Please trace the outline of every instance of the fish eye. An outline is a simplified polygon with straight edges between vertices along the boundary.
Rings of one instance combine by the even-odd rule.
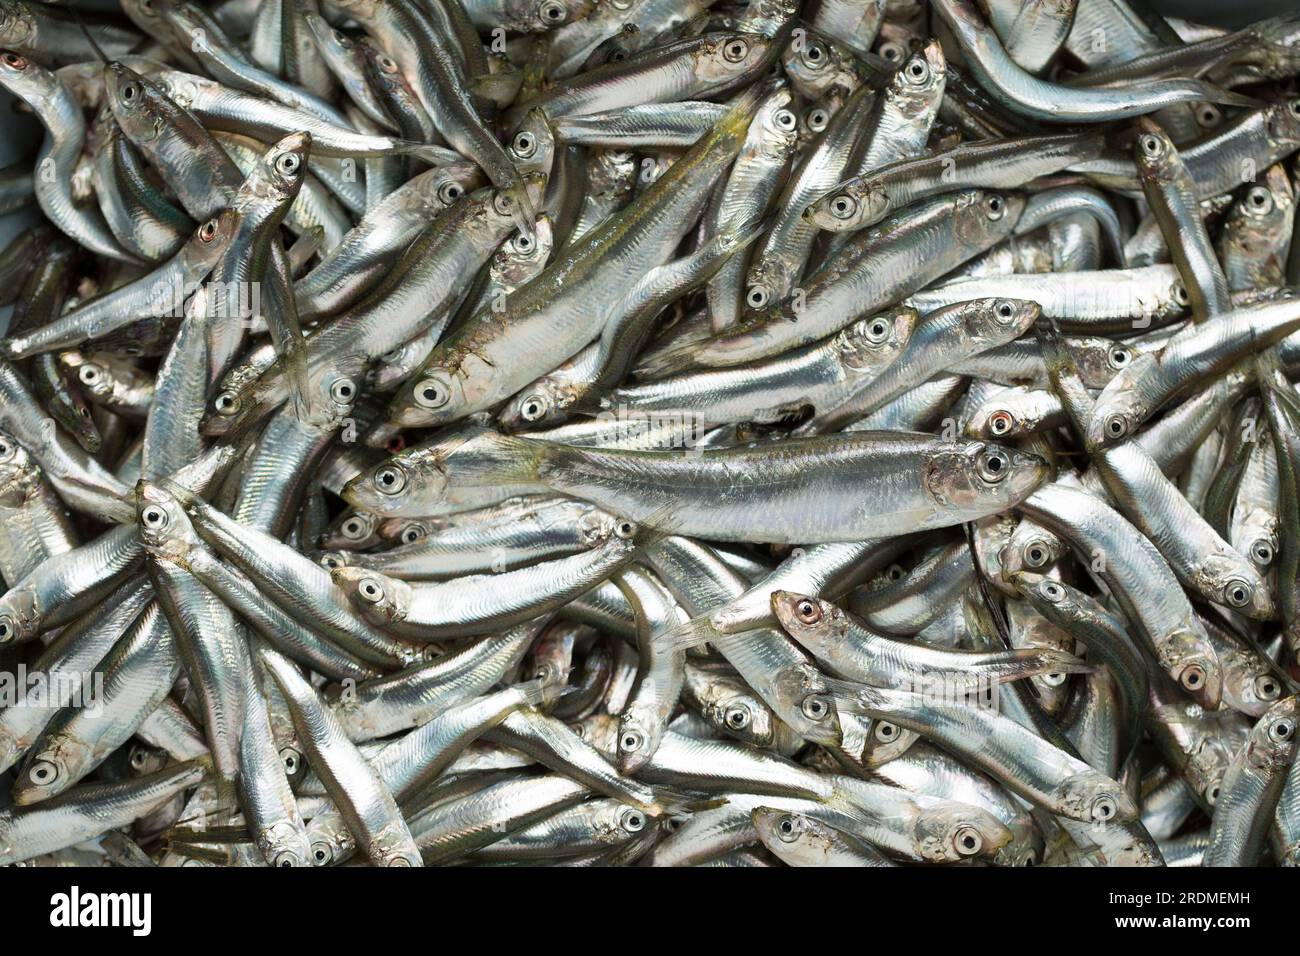
[[[1271,211],[1273,207],[1273,197],[1270,191],[1266,188],[1257,186],[1251,189],[1247,195],[1247,202],[1249,207],[1256,212],[1265,213]]]
[[[884,721],[878,721],[873,730],[873,734],[878,741],[882,743],[890,743],[897,739],[900,732],[898,726],[892,723]]]
[[[141,769],[146,765],[147,759],[146,753],[142,750],[138,749],[134,749],[130,756],[130,763],[133,768],[137,770]]]
[[[747,706],[740,704],[733,704],[726,709],[724,716],[724,722],[729,729],[736,730],[743,730],[752,724],[752,714]]]
[[[641,749],[645,742],[645,738],[643,734],[635,730],[627,730],[620,735],[619,742],[619,747],[622,752],[635,752]]]
[[[12,640],[17,634],[17,628],[12,618],[7,615],[0,615],[0,644],[6,643]]]
[[[733,39],[724,45],[723,50],[723,55],[726,60],[733,63],[738,63],[744,60],[749,51],[749,45],[746,41],[739,39]]]
[[[321,842],[313,844],[311,850],[313,859],[316,866],[322,866],[331,862],[333,854],[331,849],[328,844]]]
[[[1053,688],[1062,686],[1066,681],[1067,675],[1063,673],[1051,673],[1040,676],[1039,680],[1045,685]]]
[[[78,375],[79,380],[85,385],[92,386],[99,382],[102,374],[102,371],[99,366],[93,363],[85,363],[80,369]]]
[[[206,222],[199,227],[198,234],[199,239],[205,243],[211,242],[217,236],[218,230],[217,221],[214,219]]]
[[[1224,588],[1224,600],[1230,607],[1239,608],[1247,606],[1253,598],[1253,588],[1249,583],[1241,579],[1231,579]]]
[[[1277,700],[1281,693],[1281,687],[1279,682],[1275,678],[1270,675],[1262,675],[1254,680],[1254,687],[1256,695],[1260,700],[1267,701]]]
[[[626,519],[621,519],[615,526],[615,535],[620,538],[625,540],[629,540],[634,537],[637,531],[637,527],[635,523]]]
[[[822,620],[823,615],[819,605],[810,599],[804,598],[797,602],[795,609],[796,615],[801,622],[810,625],[814,625],[818,623]]]
[[[345,405],[351,403],[356,395],[356,389],[354,383],[348,379],[339,379],[332,384],[329,391],[331,399],[337,403]]]
[[[1104,794],[1097,797],[1093,802],[1091,808],[1091,817],[1098,822],[1106,822],[1114,817],[1118,811],[1116,801],[1110,795]]]
[[[0,461],[8,461],[15,455],[15,446],[6,439],[0,438]]]
[[[155,505],[149,505],[141,513],[141,523],[147,528],[153,530],[159,530],[165,528],[169,523],[169,517],[164,509]]]
[[[827,697],[817,694],[811,694],[804,698],[801,707],[804,716],[814,721],[820,721],[826,719],[832,712],[832,705]]]
[[[120,98],[124,104],[131,105],[138,101],[140,94],[140,88],[138,84],[134,82],[128,82],[121,87],[120,94]]]
[[[812,43],[807,46],[804,52],[803,59],[806,64],[814,69],[818,69],[822,67],[828,62],[829,58],[820,43]]]
[[[973,826],[963,825],[957,829],[954,835],[954,846],[958,854],[962,856],[973,856],[979,853],[983,848],[983,838]]]
[[[928,65],[922,58],[913,58],[906,66],[904,72],[905,77],[910,81],[917,84],[923,83],[929,78],[930,72]]]
[[[450,205],[463,195],[463,189],[458,182],[445,182],[439,186],[437,193],[439,201],[446,205]]]
[[[1273,547],[1269,541],[1265,539],[1259,539],[1252,544],[1250,551],[1252,559],[1261,567],[1269,565],[1273,561],[1274,555]]]
[[[988,220],[996,221],[1001,219],[1005,211],[1005,204],[1002,198],[996,194],[988,197],[984,200],[984,207]]]
[[[402,541],[409,544],[419,540],[423,536],[419,528],[412,526],[403,530],[400,536]]]
[[[543,396],[537,395],[529,395],[523,402],[520,409],[521,416],[525,421],[534,422],[546,417],[547,403]]]
[[[292,776],[296,774],[300,768],[301,762],[300,754],[295,749],[286,747],[279,751],[279,755],[282,761],[286,774]]]
[[[1144,155],[1152,159],[1160,157],[1164,150],[1164,145],[1160,137],[1149,133],[1141,136],[1138,141],[1139,147]]]
[[[326,553],[320,556],[319,563],[325,568],[330,570],[346,566],[345,562],[335,555]]]
[[[536,151],[537,145],[536,139],[531,132],[521,131],[515,137],[511,144],[511,148],[514,153],[521,158],[528,158],[534,155]]]
[[[769,294],[765,287],[758,285],[754,285],[747,290],[746,297],[746,301],[749,306],[756,309],[764,307],[769,302]]]
[[[1269,727],[1267,732],[1270,739],[1275,742],[1280,743],[1285,743],[1293,738],[1295,731],[1295,724],[1290,718],[1284,717],[1273,722]]]
[[[1190,296],[1185,286],[1179,283],[1174,286],[1174,293],[1176,301],[1181,305],[1187,306],[1190,302]]]
[[[1015,422],[1014,416],[1006,410],[998,410],[990,415],[988,421],[988,432],[997,437],[1005,436],[1013,429]]]
[[[290,852],[286,851],[277,855],[273,861],[273,865],[278,868],[287,868],[296,867],[297,863],[296,857]]]
[[[833,216],[838,219],[846,220],[852,217],[856,212],[858,205],[856,201],[847,195],[841,195],[835,197],[829,204],[830,210]]]
[[[514,237],[512,244],[515,250],[522,253],[528,253],[532,251],[534,247],[534,243],[532,239],[527,236],[521,234]]]
[[[387,464],[379,467],[374,474],[374,482],[377,488],[381,493],[390,495],[400,493],[407,485],[407,476],[405,470],[397,464]]]
[[[794,815],[788,814],[784,814],[777,822],[775,828],[778,837],[784,842],[795,842],[798,838],[802,828],[798,819]]]
[[[1065,592],[1063,587],[1059,584],[1053,581],[1044,581],[1041,585],[1039,590],[1041,595],[1046,599],[1052,603],[1060,603],[1065,597]]]
[[[1220,794],[1220,785],[1217,781],[1207,786],[1204,793],[1205,801],[1211,806],[1215,805]]]
[[[512,216],[515,205],[514,200],[510,196],[503,193],[497,193],[493,198],[492,204],[495,212],[499,215],[507,217]]]
[[[820,132],[824,130],[829,122],[829,114],[823,107],[814,107],[807,115],[806,119],[809,129],[813,132]]]
[[[567,18],[567,10],[564,5],[556,0],[547,0],[539,6],[539,12],[542,19],[547,22],[553,24],[560,24]]]
[[[365,528],[360,519],[356,517],[348,518],[342,525],[341,529],[344,536],[354,540],[363,537],[365,533]]]
[[[275,167],[282,175],[291,176],[297,172],[301,165],[301,161],[297,154],[291,153],[286,153],[278,157],[275,163]]]
[[[1127,420],[1121,415],[1114,414],[1106,418],[1104,425],[1105,432],[1108,437],[1112,439],[1120,439],[1127,435],[1129,428]]]
[[[1008,320],[1012,319],[1016,313],[1016,308],[1011,302],[1005,301],[999,301],[995,306],[994,310],[995,314],[999,319]]]
[[[1212,104],[1203,103],[1197,111],[1197,119],[1201,126],[1209,128],[1217,126],[1222,122],[1223,116],[1222,112]]]
[[[903,579],[906,575],[905,569],[900,564],[893,564],[886,570],[886,576],[890,581],[895,582]]]
[[[1044,566],[1049,562],[1050,556],[1049,550],[1046,546],[1039,542],[1032,542],[1024,548],[1024,560],[1026,565],[1031,568],[1040,568]]]
[[[1207,676],[1204,668],[1197,664],[1192,664],[1184,668],[1179,678],[1179,682],[1186,690],[1194,692],[1199,690],[1204,686]]]
[[[238,411],[242,403],[238,396],[232,391],[227,390],[218,394],[214,400],[214,407],[217,412],[222,415],[233,415]]]
[[[628,833],[637,833],[644,829],[646,822],[644,814],[634,808],[629,807],[623,809],[620,814],[620,826]]]
[[[36,760],[29,770],[28,776],[32,783],[38,786],[46,786],[54,782],[59,774],[58,767],[52,762],[45,760]]]
[[[450,399],[450,391],[435,379],[424,379],[414,387],[414,399],[416,404],[427,409],[437,409],[447,404]]]
[[[1008,455],[999,449],[989,448],[980,453],[976,461],[976,469],[981,479],[989,483],[997,483],[1002,481],[1010,469],[1010,460]]]
[[[868,341],[873,344],[881,344],[887,339],[892,325],[884,317],[879,317],[868,323],[865,330],[865,334]]]
[[[893,63],[902,59],[906,51],[902,45],[893,41],[888,41],[881,44],[879,48],[879,55]]]
[[[26,70],[29,61],[24,57],[19,54],[12,52],[5,52],[1,58],[6,65],[17,70]]]
[[[779,129],[786,132],[793,131],[797,125],[797,121],[793,113],[787,109],[780,109],[775,112],[773,116],[774,125]]]
[[[1132,357],[1132,353],[1128,348],[1121,346],[1113,346],[1108,350],[1107,357],[1107,362],[1112,369],[1121,369],[1130,364]]]
[[[384,599],[385,593],[383,588],[379,581],[374,578],[368,577],[362,579],[358,584],[357,590],[359,594],[367,603],[378,604]]]

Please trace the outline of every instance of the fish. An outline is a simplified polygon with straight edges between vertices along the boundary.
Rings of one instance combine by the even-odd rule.
[[[95,13],[27,0],[0,0],[0,81],[32,135],[0,175],[1,270],[0,414],[0,864],[210,867],[1144,867],[1300,865],[1300,542],[1300,245],[1293,240],[1300,155],[1300,18],[1286,13],[1229,30],[1158,14],[1137,0],[330,0],[123,0]]]

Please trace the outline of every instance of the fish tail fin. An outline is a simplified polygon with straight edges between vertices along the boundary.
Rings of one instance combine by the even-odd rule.
[[[720,633],[714,625],[709,615],[705,614],[666,630],[654,638],[654,643],[672,651],[684,651],[702,646],[719,637]]]

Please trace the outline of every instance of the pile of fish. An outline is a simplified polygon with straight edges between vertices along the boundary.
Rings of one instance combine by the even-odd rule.
[[[0,208],[27,223],[0,253],[0,521],[0,862],[33,865],[1206,866],[1300,864],[1300,393],[1300,242],[1293,243],[1300,140],[1300,14],[1231,31],[1157,14],[1139,0],[122,0],[118,11],[0,0],[0,80],[40,147],[0,173]]]

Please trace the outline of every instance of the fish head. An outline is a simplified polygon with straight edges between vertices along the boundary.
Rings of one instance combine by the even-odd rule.
[[[135,487],[137,521],[143,546],[151,553],[185,566],[186,556],[192,548],[201,547],[200,540],[181,502],[169,490],[142,478]]]
[[[1007,191],[981,190],[968,190],[956,194],[949,200],[954,206],[952,233],[953,239],[972,252],[980,252],[1011,235],[1025,205],[1025,197],[1019,193]]]
[[[223,255],[238,231],[241,215],[234,208],[224,209],[198,226],[185,247],[184,253],[190,261],[199,267],[205,266],[212,267]]]
[[[890,210],[890,200],[884,184],[878,179],[866,179],[846,184],[813,202],[804,210],[803,217],[822,230],[837,232],[866,228],[881,221]]]
[[[410,605],[412,588],[404,582],[370,569],[345,566],[331,569],[331,580],[347,595],[350,600],[368,616],[390,622],[403,620]]]
[[[34,587],[20,583],[0,596],[0,646],[31,639],[37,635],[41,615],[38,597]]]
[[[566,412],[578,396],[573,384],[566,377],[550,375],[538,380],[509,401],[498,414],[498,420],[503,429],[509,431],[523,431],[560,423],[566,416]]]
[[[0,431],[0,506],[7,508],[16,508],[25,503],[33,492],[37,490],[41,477],[40,469],[24,447],[8,434]]]
[[[917,816],[913,833],[914,848],[923,859],[935,862],[950,862],[991,857],[1013,840],[1013,833],[1005,824],[984,809],[950,801],[942,800],[933,805],[924,807]]]
[[[1106,775],[1091,769],[1084,769],[1062,781],[1052,792],[1053,802],[1065,816],[1085,823],[1092,822],[1102,825],[1129,823],[1138,817],[1138,809],[1121,784]]]
[[[507,31],[525,33],[544,33],[584,19],[595,9],[595,0],[505,0],[502,25]]]
[[[620,717],[617,740],[619,769],[623,774],[634,775],[648,763],[659,746],[664,730],[664,723],[657,719],[650,706],[633,701]]]
[[[1086,445],[1090,448],[1106,448],[1123,442],[1134,434],[1142,422],[1127,375],[1116,375],[1096,398],[1091,416],[1087,424],[1084,437]]]
[[[1250,732],[1243,752],[1237,759],[1244,760],[1245,764],[1260,775],[1285,774],[1295,759],[1297,744],[1300,739],[1300,699],[1293,695],[1273,704],[1256,723]]]
[[[1300,96],[1284,102],[1274,104],[1267,108],[1267,135],[1271,145],[1285,152],[1293,151],[1300,143]]]
[[[13,785],[13,800],[16,805],[27,806],[48,799],[66,790],[74,781],[73,776],[76,771],[85,772],[91,757],[90,745],[65,734],[56,733],[41,742],[41,747],[31,752],[18,774]]]
[[[1156,637],[1155,644],[1158,660],[1162,668],[1203,708],[1213,710],[1219,706],[1222,693],[1222,669],[1217,655],[1199,622]]]
[[[778,856],[798,854],[801,859],[825,860],[837,841],[835,832],[824,823],[812,817],[797,812],[770,807],[759,806],[750,811],[751,821],[762,843],[773,851]]]
[[[353,508],[341,513],[319,537],[318,544],[321,548],[328,550],[359,550],[368,548],[379,543],[381,539],[378,534],[378,516],[371,512],[357,508]]]
[[[975,344],[984,349],[1005,343],[1017,338],[1028,330],[1041,315],[1041,308],[1038,303],[1030,300],[1003,298],[983,298],[966,303],[963,307],[967,328]]]
[[[377,514],[422,514],[421,508],[427,504],[436,504],[443,501],[449,483],[438,456],[422,449],[409,449],[382,462],[370,471],[355,477],[346,484],[341,496],[355,508]]]
[[[1156,122],[1147,117],[1139,117],[1136,123],[1136,135],[1133,147],[1134,162],[1141,180],[1162,187],[1171,184],[1175,178],[1183,173],[1183,166],[1176,147],[1168,135]]]
[[[845,613],[836,605],[813,596],[777,589],[770,594],[771,609],[783,628],[797,641],[802,636],[820,643],[843,635],[849,626]]]
[[[891,80],[887,94],[905,118],[921,118],[935,108],[945,86],[947,65],[939,40],[931,40],[923,49],[911,55],[897,70]]]
[[[703,37],[694,56],[694,77],[703,82],[722,84],[739,79],[761,66],[768,57],[773,45],[772,41],[755,34],[736,32],[721,32]]]
[[[0,84],[17,97],[35,106],[51,97],[56,91],[58,81],[54,74],[23,54],[12,50],[0,50]]]
[[[545,178],[551,175],[557,149],[557,137],[545,111],[536,107],[527,112],[515,130],[505,150],[522,176],[539,175]]]
[[[1036,454],[988,442],[952,443],[950,447],[932,452],[925,466],[925,484],[934,501],[953,515],[962,515],[968,520],[1012,508],[1030,495],[1050,475],[1047,460]]]
[[[1247,558],[1233,551],[1222,549],[1217,553],[1204,555],[1198,574],[1206,589],[1220,595],[1218,602],[1254,620],[1267,620],[1275,616],[1276,609],[1267,583]]]
[[[278,821],[267,828],[256,830],[256,841],[264,859],[274,867],[284,868],[309,866],[313,865],[312,849],[305,831],[285,821]]]
[[[246,199],[259,205],[271,204],[278,207],[289,203],[297,195],[307,172],[307,162],[312,146],[312,137],[308,131],[292,132],[283,137],[261,156],[239,189],[236,204]]]

